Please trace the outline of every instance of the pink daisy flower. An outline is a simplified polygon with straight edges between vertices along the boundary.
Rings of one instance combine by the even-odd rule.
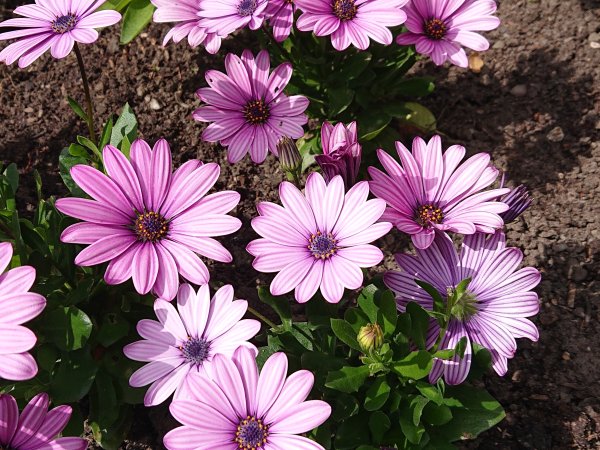
[[[138,322],[137,331],[145,339],[128,345],[124,349],[125,355],[131,359],[150,363],[134,372],[129,380],[132,387],[140,387],[151,384],[145,396],[144,403],[147,407],[160,404],[175,392],[177,397],[184,380],[191,374],[200,372],[212,377],[214,356],[218,353],[231,357],[236,349],[241,345],[246,346],[256,352],[255,346],[247,342],[260,331],[260,322],[250,319],[242,319],[247,310],[248,304],[246,300],[233,300],[234,292],[232,286],[227,285],[217,290],[211,302],[208,285],[202,285],[197,294],[189,284],[182,284],[177,297],[177,309],[170,303],[161,299],[155,300],[154,309],[160,322],[145,319]]]
[[[357,139],[357,126],[355,121],[346,126],[342,123],[339,123],[334,126],[328,122],[324,122],[321,131],[321,138],[323,155],[316,155],[315,159],[322,171],[326,181],[328,182],[336,175],[341,175],[347,189],[354,185],[359,172],[362,155],[362,148]]]
[[[106,0],[36,0],[35,4],[19,6],[13,12],[24,17],[11,19],[0,23],[0,27],[15,27],[19,30],[0,33],[0,40],[19,39],[0,52],[0,62],[4,62],[9,65],[19,60],[18,66],[23,68],[29,65],[49,49],[53,57],[58,59],[66,57],[72,50],[75,42],[87,44],[95,42],[98,38],[98,32],[94,29],[115,24],[122,18],[118,12],[112,10],[96,11]]]
[[[13,380],[27,380],[32,378],[37,374],[38,368],[34,359],[28,352],[35,344],[37,339],[34,333],[21,325],[37,316],[45,307],[46,301],[43,296],[29,291],[34,282],[36,274],[35,269],[30,266],[22,266],[3,272],[9,266],[14,250],[9,242],[0,243],[0,298],[0,359],[0,379]]]
[[[216,33],[220,36],[227,36],[237,30],[247,26],[252,30],[256,30],[261,27],[266,16],[266,9],[268,4],[268,0],[199,0],[198,4],[200,8],[197,14],[201,19],[200,25],[204,27],[211,33]]]
[[[237,163],[249,152],[253,162],[262,163],[270,151],[277,156],[277,144],[283,136],[295,139],[302,137],[304,133],[303,126],[307,121],[307,117],[304,113],[309,103],[308,99],[302,95],[288,96],[282,92],[292,76],[292,66],[288,63],[281,64],[270,73],[270,61],[268,52],[263,50],[255,58],[249,50],[245,50],[240,58],[233,54],[228,54],[225,60],[226,74],[215,70],[208,70],[205,76],[209,87],[198,89],[197,96],[207,104],[196,110],[193,114],[194,119],[201,122],[213,122],[203,131],[202,138],[209,142],[219,142],[228,148],[228,162]]]
[[[241,346],[234,354],[233,360],[222,355],[216,355],[213,364],[214,376],[212,380],[200,373],[188,378],[187,385],[188,399],[175,399],[170,406],[171,415],[184,425],[169,432],[163,439],[167,450],[211,449],[280,450],[323,450],[322,445],[298,435],[309,431],[322,424],[331,414],[331,408],[326,402],[318,400],[306,400],[314,384],[314,375],[307,370],[300,370],[287,377],[288,361],[285,353],[274,353],[265,363],[260,374],[252,351]]]
[[[466,291],[451,308],[455,313],[440,344],[440,349],[454,349],[463,336],[468,340],[463,359],[457,355],[450,361],[435,359],[429,378],[434,383],[443,375],[448,384],[460,384],[466,379],[471,365],[472,343],[476,343],[490,351],[494,370],[501,376],[506,374],[508,359],[513,357],[517,348],[515,338],[526,338],[537,342],[539,330],[527,317],[537,314],[539,310],[538,294],[531,291],[540,281],[540,273],[534,268],[528,267],[517,270],[523,259],[523,254],[519,249],[506,247],[504,235],[501,231],[489,236],[479,233],[465,237],[459,256],[450,238],[443,233],[438,232],[432,245],[425,250],[417,250],[417,256],[397,254],[395,259],[403,272],[387,272],[384,277],[385,284],[395,292],[399,311],[404,311],[408,302],[418,302],[423,308],[431,310],[433,306],[433,298],[415,283],[416,278],[433,286],[443,298],[463,280],[471,278]],[[440,329],[437,321],[431,320],[426,345],[431,349],[439,335]]]
[[[293,0],[269,0],[266,12],[269,22],[273,29],[273,34],[276,41],[281,42],[288,38],[293,27],[294,15],[296,8],[295,4]]]
[[[296,6],[304,12],[298,19],[296,25],[300,31],[313,31],[316,36],[331,36],[331,41],[334,48],[339,51],[345,50],[351,44],[364,51],[369,47],[370,39],[385,45],[390,45],[394,39],[389,28],[403,24],[407,17],[405,12],[400,8],[406,4],[408,0],[295,0]]]
[[[486,31],[495,29],[499,26],[500,20],[492,15],[496,12],[496,2],[492,0],[411,0],[404,8],[408,17],[405,24],[409,32],[401,34],[396,38],[396,42],[401,45],[411,45],[415,43],[417,52],[430,56],[436,65],[441,65],[447,60],[460,67],[468,67],[468,58],[461,45],[477,51],[486,51],[489,47],[489,43],[484,37],[473,31]]]
[[[205,27],[199,25],[200,19],[198,15],[200,9],[198,0],[178,0],[176,3],[171,0],[151,0],[152,4],[157,7],[152,20],[157,23],[162,23],[179,22],[167,34],[162,42],[164,46],[172,39],[176,44],[187,37],[190,47],[195,48],[202,43],[209,53],[214,54],[219,51],[221,44],[221,37],[215,33],[208,33]]]
[[[479,192],[494,182],[498,175],[498,170],[490,165],[490,155],[486,153],[476,154],[459,166],[465,154],[465,148],[457,145],[451,146],[442,154],[441,140],[439,136],[435,136],[427,143],[420,138],[413,139],[412,154],[399,142],[395,143],[402,165],[398,164],[392,157],[382,150],[378,150],[378,157],[388,174],[373,167],[368,168],[372,179],[370,185],[372,193],[389,204],[383,219],[391,222],[400,230],[411,235],[413,244],[420,249],[424,249],[431,245],[435,236],[435,230],[448,231],[464,234],[472,234],[476,232],[493,233],[505,224],[499,214],[507,210],[509,205],[494,200],[510,191],[507,189],[497,189]]]
[[[145,294],[151,291],[162,298],[170,300],[174,298],[179,286],[179,275],[192,283],[200,285],[208,283],[209,275],[207,267],[197,254],[223,262],[232,262],[232,256],[222,245],[210,237],[226,235],[237,231],[241,226],[240,219],[225,214],[238,204],[240,197],[237,192],[224,191],[205,196],[220,176],[220,167],[215,163],[203,164],[196,160],[188,161],[172,174],[171,150],[166,140],[159,140],[152,150],[145,141],[138,139],[131,145],[131,162],[117,149],[109,145],[102,151],[107,175],[87,165],[76,165],[71,170],[72,179],[93,199],[73,198],[58,199],[56,206],[62,213],[85,221],[70,226],[62,232],[61,241],[68,243],[91,244],[77,255],[75,263],[82,266],[92,266],[110,261],[104,277],[107,284],[120,284],[131,278],[138,293]]]
[[[252,219],[252,227],[262,238],[250,242],[246,250],[254,256],[253,267],[260,272],[278,272],[269,288],[273,295],[281,295],[295,289],[295,299],[302,304],[311,299],[319,288],[325,299],[332,304],[341,301],[345,288],[358,289],[363,283],[362,269],[376,265],[384,258],[381,250],[369,243],[385,235],[393,227],[389,222],[376,223],[381,217],[385,209],[385,202],[380,199],[367,200],[369,190],[367,182],[360,182],[345,194],[343,179],[336,175],[327,186],[321,174],[313,173],[308,177],[304,196],[292,183],[282,182],[278,188],[283,207],[270,202],[262,202],[257,207],[260,216]]]
[[[85,450],[88,444],[88,440],[78,437],[65,437],[55,438],[66,426],[70,419],[72,412],[72,407],[64,405],[56,407],[48,412],[49,398],[46,393],[40,393],[33,398],[23,410],[20,416],[16,400],[8,394],[0,394],[0,448],[11,450]]]

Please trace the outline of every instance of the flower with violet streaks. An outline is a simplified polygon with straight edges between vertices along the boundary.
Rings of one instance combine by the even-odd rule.
[[[9,19],[0,23],[0,27],[15,27],[19,30],[0,33],[0,40],[19,38],[0,52],[0,62],[5,62],[8,66],[17,60],[20,68],[28,66],[45,52],[50,49],[52,57],[59,59],[66,57],[72,50],[75,42],[87,44],[95,42],[98,38],[98,32],[94,29],[113,25],[121,19],[121,14],[113,10],[95,11],[106,0],[36,0],[35,4],[24,5],[16,8],[13,13],[24,17]]]
[[[21,266],[2,273],[9,265],[13,254],[13,249],[9,242],[0,243],[0,296],[0,354],[0,379],[20,381],[31,379],[37,374],[38,368],[35,360],[28,352],[35,344],[37,339],[34,333],[21,325],[37,316],[45,308],[46,299],[38,293],[28,292],[35,280],[36,272],[32,266]]]
[[[456,65],[464,68],[468,67],[468,58],[462,46],[478,51],[486,51],[489,47],[489,42],[482,36],[474,31],[486,31],[495,29],[499,26],[500,20],[492,15],[496,12],[496,2],[492,0],[412,0],[403,8],[408,17],[405,24],[409,32],[401,34],[396,38],[396,42],[401,45],[410,45],[415,44],[417,52],[430,56],[436,65],[441,65],[447,60]]]
[[[328,182],[336,175],[341,175],[347,190],[353,186],[356,181],[360,167],[362,152],[362,148],[357,139],[357,129],[356,122],[352,122],[346,127],[343,123],[339,123],[334,126],[328,122],[324,122],[321,131],[321,136],[323,155],[316,155],[315,159],[322,171],[326,181]]]
[[[378,150],[378,158],[388,174],[369,166],[369,173],[372,178],[370,185],[372,193],[388,202],[388,207],[382,219],[392,222],[399,230],[411,235],[413,244],[420,249],[426,249],[433,241],[436,230],[468,234],[477,232],[492,233],[497,229],[502,228],[504,223],[499,215],[508,209],[508,204],[493,200],[509,192],[509,189],[496,189],[483,192],[478,192],[495,182],[499,170],[489,165],[490,155],[486,153],[478,153],[459,165],[465,154],[465,148],[457,145],[451,146],[443,154],[440,136],[435,136],[427,143],[420,138],[413,139],[412,154],[398,141],[395,145],[403,165],[398,164],[392,157],[382,150]]]
[[[407,18],[406,13],[400,8],[406,4],[408,0],[294,0],[297,7],[303,11],[296,23],[296,27],[301,31],[313,31],[316,36],[326,36],[331,35],[332,46],[339,51],[345,50],[351,44],[364,51],[369,47],[370,39],[385,45],[392,44],[393,36],[388,27],[400,26]]]
[[[72,408],[66,405],[58,406],[48,412],[49,400],[48,394],[40,393],[31,399],[20,415],[16,400],[9,394],[0,394],[0,449],[13,450],[85,450],[88,444],[88,440],[78,437],[56,437],[65,428],[69,421],[72,413]]]
[[[201,18],[199,25],[207,29],[208,33],[215,33],[220,36],[224,37],[239,29],[243,28],[247,26],[252,30],[256,30],[261,27],[266,17],[266,9],[268,5],[268,0],[199,0],[198,4],[199,8],[197,16]]]
[[[472,354],[472,343],[476,343],[490,351],[494,370],[501,376],[507,372],[507,359],[513,357],[517,347],[515,338],[528,338],[535,342],[538,338],[537,328],[527,317],[537,314],[539,307],[538,295],[531,291],[540,281],[540,273],[534,268],[528,267],[517,270],[524,256],[519,249],[506,247],[504,234],[500,230],[491,236],[481,233],[465,236],[459,256],[449,236],[438,231],[433,244],[425,250],[417,250],[417,257],[398,253],[395,258],[403,272],[388,271],[384,276],[384,283],[395,292],[398,309],[403,312],[409,302],[416,302],[425,309],[432,310],[433,301],[429,294],[415,283],[416,279],[426,282],[435,288],[443,298],[462,281],[471,278],[466,291],[456,302],[447,330],[440,344],[440,349],[454,349],[463,336],[467,341],[464,357],[456,356],[450,361],[435,359],[429,378],[434,383],[443,374],[447,384],[461,384],[468,375]],[[434,345],[441,330],[437,321],[431,319],[426,341],[428,349]]]
[[[273,35],[276,41],[281,42],[289,37],[293,25],[294,15],[296,8],[294,0],[269,0],[269,2],[266,10],[266,14],[269,22],[273,29]]]
[[[211,237],[231,234],[241,228],[241,220],[225,214],[238,204],[240,196],[237,192],[224,191],[204,196],[219,178],[220,167],[213,163],[204,164],[196,160],[188,161],[172,173],[171,151],[166,140],[160,139],[152,150],[145,141],[138,139],[131,145],[131,162],[117,149],[109,145],[103,151],[104,165],[108,176],[88,165],[75,165],[70,172],[73,179],[92,199],[74,198],[59,199],[55,205],[62,213],[85,221],[70,226],[62,232],[61,241],[68,243],[91,244],[77,255],[75,263],[82,266],[91,266],[110,261],[104,277],[107,284],[120,284],[131,278],[138,293],[145,294],[151,291],[161,298],[172,300],[176,295],[179,285],[179,275],[195,284],[202,285],[209,281],[209,271],[197,254],[222,262],[231,262],[232,256],[222,245]]]
[[[132,387],[141,387],[152,383],[145,396],[144,403],[147,407],[160,404],[175,392],[175,399],[180,395],[180,388],[185,380],[190,374],[200,372],[212,376],[214,355],[218,353],[230,357],[239,346],[244,345],[256,352],[255,346],[247,342],[260,331],[260,322],[250,319],[242,319],[247,310],[248,305],[246,300],[233,300],[233,288],[229,285],[219,288],[211,302],[208,285],[202,285],[197,294],[189,284],[183,284],[179,289],[177,300],[177,311],[171,303],[161,299],[155,300],[154,309],[160,322],[145,319],[138,322],[137,331],[145,339],[128,345],[124,349],[124,353],[132,360],[150,362],[136,371],[129,380]]]
[[[533,201],[527,188],[525,185],[519,185],[501,198],[500,200],[508,205],[509,209],[500,215],[505,223],[509,223],[515,220],[529,208]]]
[[[194,48],[201,44],[203,44],[207,51],[212,54],[217,53],[220,49],[222,37],[214,33],[207,32],[206,28],[199,24],[200,20],[198,13],[200,10],[198,0],[178,0],[176,3],[171,0],[151,0],[152,4],[157,8],[153,15],[153,21],[157,23],[163,23],[178,22],[166,35],[163,41],[164,46],[172,39],[176,44],[187,37],[190,46]]]
[[[282,182],[278,188],[283,207],[270,202],[260,202],[257,207],[260,216],[252,219],[252,227],[262,238],[250,242],[246,250],[254,256],[253,267],[260,272],[279,272],[272,281],[270,290],[273,295],[281,295],[295,289],[295,299],[302,304],[311,299],[319,288],[327,302],[336,303],[341,300],[345,288],[356,289],[363,284],[363,274],[361,268],[371,267],[378,264],[383,258],[381,250],[369,243],[385,235],[392,228],[392,224],[385,222],[376,223],[381,217],[385,209],[385,202],[380,199],[367,200],[369,190],[367,181],[358,183],[345,194],[343,179],[336,175],[327,186],[321,174],[313,173],[308,177],[304,196],[292,183]]]
[[[213,380],[200,373],[189,377],[185,383],[189,399],[175,399],[170,406],[170,413],[184,425],[169,432],[163,439],[167,450],[212,449],[245,450],[281,450],[286,449],[323,450],[322,445],[298,435],[309,431],[322,424],[331,414],[331,408],[326,402],[318,400],[306,400],[314,384],[314,375],[306,370],[300,370],[287,377],[288,363],[286,355],[280,352],[270,356],[259,373],[253,352],[241,346],[230,359],[222,355],[216,355],[213,361]]]
[[[299,138],[304,135],[303,125],[307,122],[307,117],[304,113],[309,103],[307,98],[301,95],[287,96],[282,92],[292,76],[292,66],[288,63],[281,64],[269,75],[270,61],[268,52],[263,50],[255,58],[249,50],[245,50],[240,57],[229,53],[225,60],[226,74],[211,69],[205,74],[209,87],[198,89],[197,96],[207,104],[196,110],[193,114],[195,120],[203,122],[213,122],[203,131],[202,138],[210,142],[219,142],[228,148],[228,162],[237,163],[249,152],[254,163],[263,163],[269,150],[277,156],[277,144],[282,137]]]

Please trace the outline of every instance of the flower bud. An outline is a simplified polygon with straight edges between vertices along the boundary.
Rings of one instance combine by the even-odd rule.
[[[357,139],[357,126],[355,121],[346,126],[342,123],[339,123],[334,126],[327,122],[322,125],[321,135],[321,139],[323,154],[315,156],[315,159],[322,171],[326,182],[329,182],[334,176],[339,175],[343,178],[346,189],[350,189],[356,182],[360,166],[362,154],[362,148]]]
[[[362,327],[361,327],[357,336],[357,340],[361,348],[365,353],[369,353],[374,350],[378,350],[382,347],[384,338],[381,328],[378,324],[368,324]]]
[[[507,194],[500,199],[500,201],[508,205],[510,209],[500,214],[500,215],[505,223],[509,223],[517,219],[532,203],[532,199],[526,186],[520,185],[513,189]]]
[[[302,158],[294,141],[288,137],[283,136],[279,141],[277,145],[278,155],[279,153],[280,166],[283,171],[292,173],[297,171],[301,168],[302,162]]]

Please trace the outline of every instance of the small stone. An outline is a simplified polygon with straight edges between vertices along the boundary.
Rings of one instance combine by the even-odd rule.
[[[562,359],[565,361],[570,361],[571,359],[570,353],[565,351],[562,355]]]
[[[563,141],[565,136],[564,132],[563,132],[562,128],[557,126],[557,127],[553,128],[546,136],[547,139],[551,142],[557,143]]]
[[[511,378],[513,382],[517,382],[517,383],[521,381],[522,377],[522,371],[520,370],[516,370],[512,376]]]
[[[573,269],[571,276],[572,280],[576,282],[580,282],[584,281],[587,277],[588,276],[588,272],[585,268],[581,267],[577,267]]]
[[[600,33],[596,32],[591,32],[588,37],[588,41],[593,42],[600,43]]]
[[[33,112],[34,111],[32,107],[26,107],[24,110],[25,113],[29,114]]]
[[[600,49],[600,42],[590,42],[590,47],[594,49]]]
[[[549,399],[550,398],[546,395],[540,394],[532,394],[530,397],[531,399],[541,401],[548,401]]]
[[[494,42],[494,43],[492,47],[494,49],[501,49],[505,47],[505,43],[502,41],[501,40]]]
[[[510,93],[515,96],[520,97],[527,95],[527,86],[523,84],[518,84],[520,85],[516,85],[511,89]]]

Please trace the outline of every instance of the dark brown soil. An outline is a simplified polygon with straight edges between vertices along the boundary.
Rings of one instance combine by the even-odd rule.
[[[519,222],[510,226],[509,241],[525,250],[525,264],[538,266],[545,276],[538,290],[543,305],[536,321],[541,331],[538,344],[523,340],[505,378],[490,375],[484,382],[507,409],[507,420],[464,447],[472,449],[589,449],[600,448],[600,360],[595,352],[600,346],[600,225],[600,3],[596,0],[502,0],[499,11],[503,26],[489,35],[494,48],[480,56],[485,64],[480,73],[452,68],[436,68],[429,62],[420,63],[413,72],[435,76],[439,89],[425,102],[439,118],[438,129],[446,135],[445,143],[463,143],[471,151],[491,151],[496,164],[507,171],[512,182],[529,184],[537,201]],[[216,58],[182,44],[163,48],[159,45],[167,27],[155,25],[127,47],[119,47],[116,29],[105,30],[98,44],[81,48],[92,80],[97,117],[105,117],[128,101],[138,116],[141,134],[151,142],[163,136],[171,143],[177,163],[192,158],[220,162],[223,171],[217,189],[237,189],[243,196],[235,214],[245,222],[241,232],[224,242],[234,254],[235,264],[211,266],[213,281],[233,283],[237,296],[257,303],[255,284],[269,282],[269,278],[254,271],[244,247],[255,236],[249,227],[257,201],[276,198],[276,188],[282,178],[274,158],[259,166],[246,162],[230,167],[221,148],[200,141],[201,126],[191,119],[191,113],[198,104],[193,91],[202,86],[204,69],[221,66],[226,51],[239,51],[240,44],[230,40]],[[18,163],[23,179],[20,195],[22,209],[31,209],[34,202],[33,169],[41,171],[46,195],[64,195],[56,163],[61,149],[87,130],[72,114],[66,102],[67,94],[83,101],[75,57],[71,55],[60,62],[45,56],[24,72],[15,67],[0,66],[0,160]],[[159,449],[166,416],[164,408],[140,409],[126,449]],[[406,240],[395,234],[383,240],[387,266],[393,266],[391,253],[406,249]],[[0,19],[8,18],[13,7],[24,1],[0,1]]]

